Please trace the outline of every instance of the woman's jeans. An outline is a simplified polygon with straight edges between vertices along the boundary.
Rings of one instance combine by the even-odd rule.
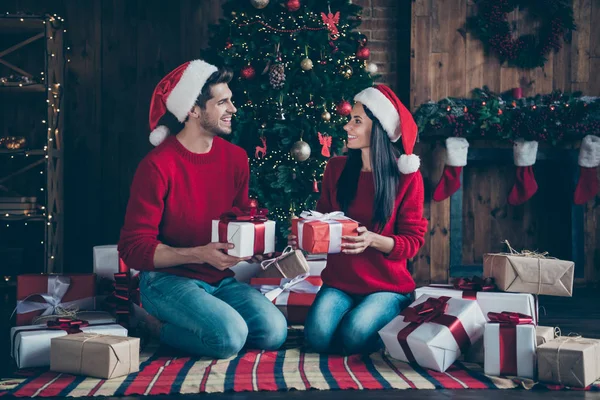
[[[274,350],[279,348],[287,339],[287,323],[282,313],[260,292],[246,284],[238,282],[233,278],[227,278],[212,285],[205,282],[162,272],[143,271],[140,278],[140,288],[143,307],[152,315],[164,323],[159,334],[161,342],[193,354],[215,358],[228,358],[238,353],[244,346],[265,350]]]
[[[374,352],[382,348],[383,344],[377,332],[386,325],[411,303],[409,295],[390,292],[379,292],[367,295],[352,295],[340,290],[324,285],[319,292],[309,312],[305,326],[305,338],[307,346],[313,351],[321,353],[337,353],[346,354],[369,353]]]

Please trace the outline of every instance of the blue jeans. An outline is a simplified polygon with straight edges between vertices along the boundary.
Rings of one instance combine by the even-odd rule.
[[[321,353],[364,354],[372,353],[382,348],[383,344],[377,332],[395,317],[410,303],[409,295],[390,292],[379,292],[367,295],[352,295],[340,290],[324,285],[319,292],[308,314],[305,326],[305,337],[306,345],[314,351]]]
[[[164,323],[159,334],[161,342],[193,354],[215,358],[228,358],[238,353],[244,346],[265,350],[274,350],[279,348],[287,339],[287,323],[283,314],[260,292],[246,284],[238,282],[233,278],[227,278],[213,285],[202,281],[173,275],[167,272],[141,272],[140,287],[143,307],[152,315]]]

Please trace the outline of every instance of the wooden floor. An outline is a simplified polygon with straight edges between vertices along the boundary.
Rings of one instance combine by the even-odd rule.
[[[456,399],[465,400],[484,397],[488,400],[515,399],[526,396],[528,400],[539,399],[553,400],[590,399],[600,399],[600,392],[564,391],[555,391],[537,390],[533,391],[515,390],[414,390],[390,390],[386,391],[350,391],[266,392],[187,395],[183,396],[152,396],[153,399],[166,399],[181,398],[186,400],[207,399],[269,400],[273,399],[300,400],[317,400],[390,399]],[[541,296],[540,301],[540,324],[546,326],[557,326],[561,328],[562,334],[577,333],[587,337],[600,338],[600,294],[596,288],[576,289],[572,298]],[[10,362],[0,362],[0,376],[8,377],[15,369],[10,356],[9,334],[10,325],[2,323],[0,340],[0,360],[10,360]],[[13,288],[0,293],[0,320],[8,321],[15,304]],[[131,396],[118,399],[138,399],[145,396]],[[117,399],[109,396],[108,400]]]

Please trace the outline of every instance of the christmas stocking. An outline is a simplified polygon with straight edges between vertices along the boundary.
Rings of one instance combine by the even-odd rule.
[[[525,141],[520,139],[515,142],[513,149],[513,156],[516,167],[516,181],[508,197],[508,203],[514,206],[522,204],[529,200],[536,192],[538,188],[533,169],[536,159],[538,147],[538,141]]]
[[[443,173],[433,195],[433,200],[439,202],[449,197],[459,189],[461,184],[460,179],[462,169],[467,163],[467,158],[469,143],[465,138],[450,137],[446,139],[446,162]]]
[[[596,196],[599,190],[599,183],[597,173],[597,168],[600,164],[600,137],[592,135],[588,135],[583,138],[580,149],[578,163],[580,169],[580,173],[574,196],[574,203],[578,205],[584,204]]]

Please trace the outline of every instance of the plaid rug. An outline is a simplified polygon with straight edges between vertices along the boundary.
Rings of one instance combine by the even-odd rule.
[[[364,356],[354,356],[346,357],[302,352],[299,348],[276,351],[244,351],[232,358],[223,360],[181,356],[174,356],[172,350],[168,353],[161,348],[147,347],[142,354],[140,372],[123,377],[107,380],[36,370],[23,370],[19,373],[24,376],[0,380],[0,396],[11,395],[18,397],[63,397],[149,395],[255,391],[317,390],[372,389],[510,389],[519,387],[532,388],[535,383],[520,380],[484,376],[481,366],[457,362],[444,373],[424,369],[391,359],[382,352]],[[600,382],[588,389],[600,390]]]

